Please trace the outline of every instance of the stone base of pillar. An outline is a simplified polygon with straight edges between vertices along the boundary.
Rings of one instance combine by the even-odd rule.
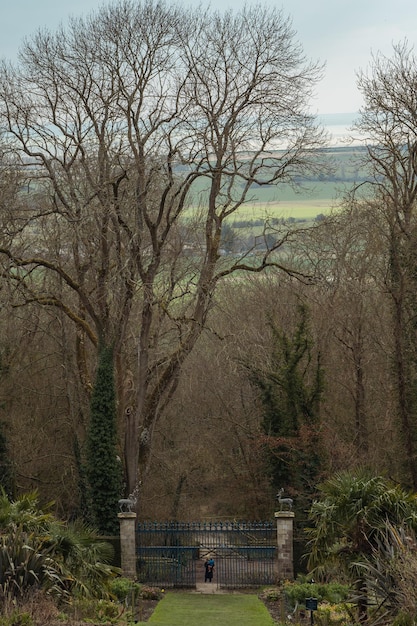
[[[122,512],[118,514],[120,526],[121,565],[122,573],[124,577],[136,580],[136,512]]]
[[[294,532],[293,528],[295,515],[293,511],[279,511],[274,513],[277,521],[277,549],[278,553],[277,564],[277,577],[279,581],[288,580],[293,580],[294,576],[293,551],[293,536]]]

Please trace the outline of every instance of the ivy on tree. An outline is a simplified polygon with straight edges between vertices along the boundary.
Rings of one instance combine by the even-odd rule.
[[[272,348],[267,366],[261,369],[249,366],[249,375],[253,386],[259,390],[262,407],[262,433],[260,440],[265,452],[266,468],[272,488],[276,491],[283,487],[290,495],[295,497],[294,507],[297,512],[295,542],[295,556],[296,562],[304,551],[303,530],[306,520],[305,512],[310,506],[323,470],[324,460],[321,451],[319,430],[320,414],[320,404],[323,392],[323,381],[324,375],[320,360],[320,355],[314,348],[310,327],[308,308],[304,303],[297,306],[297,323],[291,334],[277,327],[271,318],[269,323],[272,336]]]
[[[0,491],[3,490],[11,498],[14,494],[14,478],[13,465],[10,458],[6,437],[4,433],[4,424],[0,421]]]
[[[90,504],[92,520],[102,534],[118,534],[118,522],[117,518],[118,502],[121,492],[121,465],[117,453],[116,407],[113,362],[113,351],[111,347],[101,345],[99,352],[99,361],[91,401],[90,423],[87,439],[87,475],[89,487]]]
[[[292,335],[280,329],[271,321],[272,349],[268,367],[262,370],[252,368],[250,374],[252,383],[259,389],[263,412],[262,427],[264,435],[263,439],[267,451],[268,467],[272,485],[276,489],[290,485],[294,491],[309,492],[313,489],[319,472],[320,460],[318,456],[317,438],[321,398],[323,390],[323,372],[320,362],[320,356],[314,357],[312,340],[307,307],[301,303],[298,307],[298,321]]]

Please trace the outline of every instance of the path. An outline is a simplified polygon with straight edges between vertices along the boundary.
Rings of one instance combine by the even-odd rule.
[[[196,584],[196,588],[194,592],[194,593],[205,594],[224,594],[226,591],[223,589],[219,588],[217,584],[214,581],[210,583],[205,582],[197,583]]]

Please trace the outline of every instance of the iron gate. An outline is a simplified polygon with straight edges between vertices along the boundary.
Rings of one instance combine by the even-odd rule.
[[[139,523],[137,529],[137,568],[139,581],[165,587],[195,587],[198,582],[204,582],[204,561],[211,556],[215,561],[215,572],[213,583],[220,587],[235,588],[258,586],[276,583],[276,527],[274,522],[253,523],[247,522],[167,522],[165,523]]]

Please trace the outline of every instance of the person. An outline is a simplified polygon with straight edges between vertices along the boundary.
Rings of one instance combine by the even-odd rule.
[[[205,582],[208,582],[207,581],[211,583],[213,577],[213,573],[215,564],[213,557],[205,561]]]

